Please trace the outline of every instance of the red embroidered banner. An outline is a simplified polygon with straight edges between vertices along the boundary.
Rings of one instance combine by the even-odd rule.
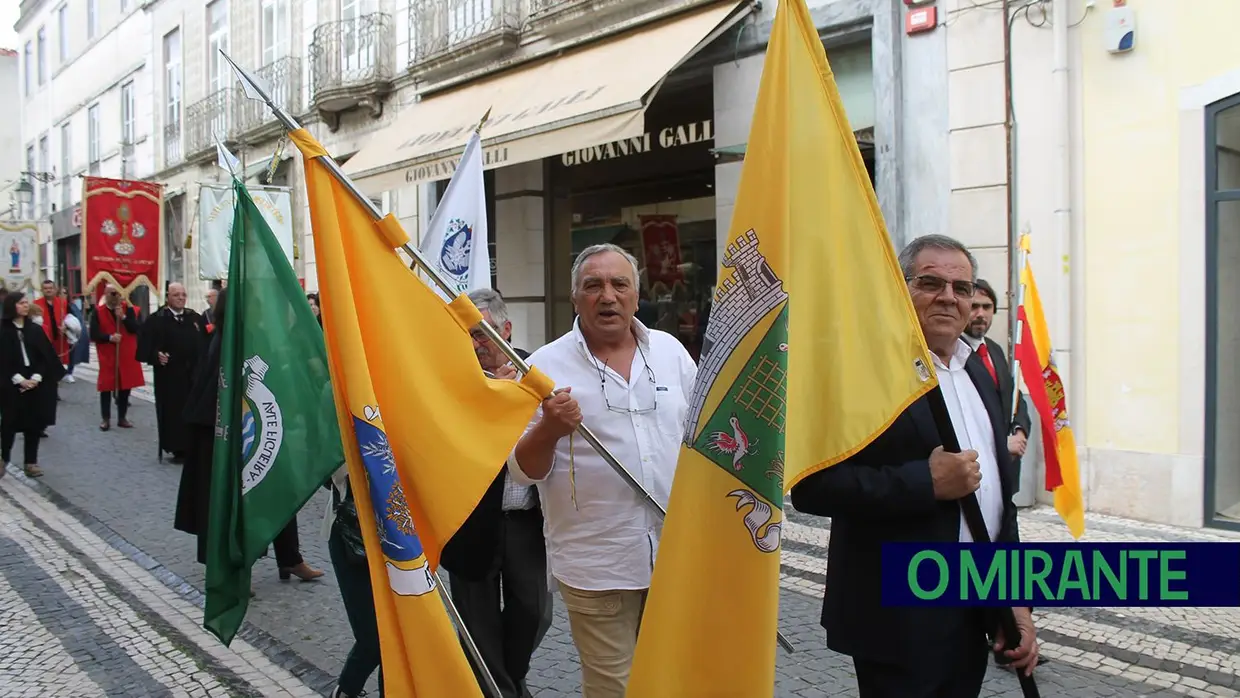
[[[642,242],[646,266],[646,277],[650,284],[660,283],[671,285],[684,278],[679,266],[681,262],[677,220],[676,215],[643,215],[639,217]]]
[[[160,273],[163,209],[163,184],[146,182],[85,177],[82,210],[82,253],[83,293],[90,293],[101,281],[117,285],[125,299],[139,286],[145,284],[158,296],[162,295]]]

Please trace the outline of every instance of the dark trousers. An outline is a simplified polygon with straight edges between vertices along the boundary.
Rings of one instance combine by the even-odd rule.
[[[381,668],[380,642],[368,566],[365,561],[352,561],[338,531],[339,525],[334,523],[328,542],[328,550],[338,583],[347,616],[354,638],[354,643],[347,656],[338,679],[338,688],[348,696],[358,696],[372,673],[379,668],[380,697],[384,695]]]
[[[105,421],[110,421],[111,417],[111,404],[114,394],[117,404],[118,420],[125,420],[129,407],[130,390],[126,389],[115,393],[111,392],[103,392],[99,393],[100,399],[101,418]]]
[[[38,453],[42,429],[22,431],[23,436],[24,458],[24,465],[38,464]],[[18,433],[8,428],[0,428],[0,469],[4,468],[4,464],[10,462],[11,453]]]
[[[300,551],[296,516],[277,535],[273,541],[273,546],[277,563],[280,568],[289,568],[299,566],[303,561]]]
[[[976,643],[970,643],[968,648],[954,654],[951,660],[942,664],[929,665],[922,671],[904,666],[872,661],[853,659],[855,668],[860,698],[978,698],[986,673],[990,652],[983,637]]]
[[[501,540],[496,552],[501,557],[497,570],[486,580],[473,581],[449,575],[451,596],[467,628],[504,698],[530,698],[525,682],[532,655],[549,629],[552,619],[552,596],[548,586],[545,545],[541,524],[536,510],[504,512],[500,530]]]

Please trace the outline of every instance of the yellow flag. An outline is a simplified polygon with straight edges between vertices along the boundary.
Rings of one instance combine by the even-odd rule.
[[[1017,308],[1022,330],[1014,352],[1019,361],[1022,377],[1041,424],[1045,467],[1046,489],[1053,493],[1054,506],[1074,538],[1080,539],[1085,529],[1084,507],[1075,440],[1068,414],[1065,389],[1054,362],[1048,325],[1028,257],[1031,250],[1028,233],[1020,238],[1020,247],[1027,254],[1020,278],[1024,291],[1022,304]]]
[[[520,382],[488,380],[477,363],[467,331],[482,317],[465,295],[447,305],[406,267],[393,249],[407,238],[391,215],[377,223],[320,162],[327,153],[306,131],[289,134],[305,157],[306,183],[312,221],[327,348],[338,420],[368,559],[379,628],[385,690],[388,695],[417,698],[482,696],[438,593],[436,569],[443,546],[474,509],[553,382],[535,371]]]
[[[785,491],[805,476],[845,459],[871,442],[911,403],[937,385],[927,349],[821,43],[803,0],[780,0],[774,21],[738,194],[679,461],[628,690],[630,698],[754,698],[773,695],[779,582],[779,552]]]

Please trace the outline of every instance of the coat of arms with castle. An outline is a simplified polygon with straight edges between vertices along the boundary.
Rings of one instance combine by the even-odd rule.
[[[771,522],[773,509],[782,509],[788,336],[788,295],[782,283],[760,251],[758,234],[752,228],[728,245],[721,265],[733,272],[717,287],[703,344],[699,372],[686,423],[685,444],[731,474],[742,486],[730,492],[738,510],[751,507],[743,518],[756,547],[763,552],[778,551],[781,525]],[[724,365],[743,362],[741,370],[724,378]],[[718,396],[718,402],[709,414],[705,414],[707,399]],[[748,358],[737,352],[750,351]]]

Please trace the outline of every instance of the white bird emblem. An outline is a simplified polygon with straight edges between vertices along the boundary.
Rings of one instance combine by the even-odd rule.
[[[730,435],[721,431],[714,432],[711,436],[708,446],[711,450],[732,455],[732,465],[735,471],[739,471],[743,469],[742,458],[753,453],[757,442],[752,442],[741,426],[738,417],[734,414],[728,419],[734,433]]]

